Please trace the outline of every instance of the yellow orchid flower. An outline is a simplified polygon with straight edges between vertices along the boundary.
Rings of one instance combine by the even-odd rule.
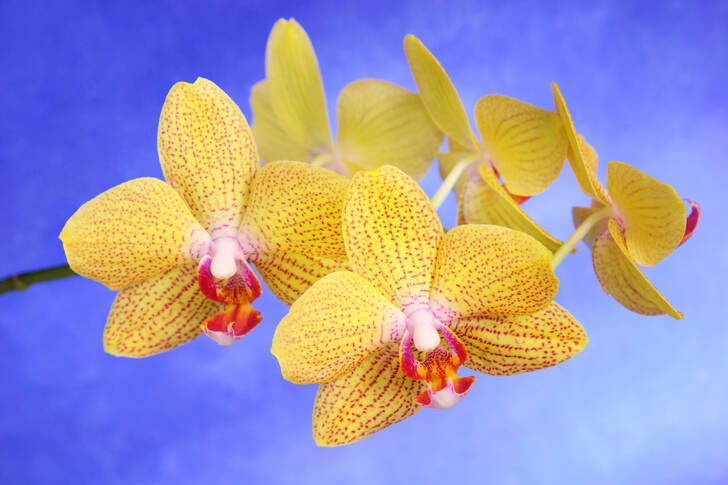
[[[344,204],[343,219],[344,244],[353,270],[333,273],[318,281],[292,305],[288,314],[280,323],[273,338],[272,353],[278,358],[284,378],[297,384],[321,383],[313,411],[314,438],[320,446],[335,446],[354,442],[417,412],[423,406],[446,409],[458,403],[472,386],[474,377],[457,377],[459,365],[492,375],[511,375],[557,365],[579,352],[588,342],[583,328],[567,311],[553,301],[559,285],[551,266],[551,253],[535,239],[521,232],[492,225],[461,225],[445,233],[428,198],[413,180],[397,168],[384,166],[372,172],[360,172],[354,176]]]
[[[269,37],[266,52],[266,78],[252,88],[251,103],[254,115],[252,128],[264,163],[282,159],[297,160],[326,167],[348,176],[359,170],[375,168],[384,164],[396,165],[416,179],[422,178],[433,160],[442,142],[443,135],[432,122],[419,97],[410,91],[388,82],[376,80],[360,80],[347,85],[340,94],[337,107],[338,127],[336,144],[332,142],[323,87],[316,56],[309,38],[303,28],[294,20],[279,19],[275,24]]]
[[[489,95],[481,98],[475,106],[475,118],[482,142],[478,140],[471,128],[461,100],[444,68],[418,38],[409,34],[404,40],[405,52],[422,101],[435,124],[448,136],[450,153],[440,155],[440,172],[444,180],[443,187],[432,199],[436,208],[454,185],[458,198],[459,214],[458,223],[480,223],[495,224],[519,230],[532,236],[553,252],[562,244],[531,219],[518,205],[526,199],[545,190],[559,176],[566,157],[567,143],[557,114],[505,96]]]
[[[677,319],[683,318],[683,314],[675,310],[646,277],[637,264],[650,266],[658,263],[689,238],[696,229],[700,216],[700,206],[695,202],[687,201],[691,209],[689,216],[683,201],[672,186],[662,183],[627,164],[613,161],[608,164],[608,176],[606,189],[597,178],[597,155],[593,148],[576,132],[573,121],[558,86],[553,84],[555,104],[569,140],[568,158],[582,191],[593,199],[590,208],[574,207],[573,216],[577,231],[554,256],[554,264],[558,265],[568,249],[583,239],[592,249],[594,268],[598,279],[604,290],[625,307],[637,313],[648,315],[667,314]]]
[[[60,236],[72,270],[120,291],[110,311],[104,335],[105,351],[116,355],[142,357],[172,349],[197,337],[203,331],[220,344],[229,344],[240,339],[257,325],[262,317],[250,305],[261,293],[260,284],[248,265],[253,263],[272,292],[289,305],[317,279],[331,272],[348,268],[340,226],[341,211],[348,180],[334,172],[297,162],[277,162],[260,168],[255,145],[245,118],[233,101],[212,82],[199,78],[194,84],[176,83],[169,92],[161,114],[158,137],[159,156],[166,182],[152,178],[135,179],[110,189],[83,205],[67,222]]]

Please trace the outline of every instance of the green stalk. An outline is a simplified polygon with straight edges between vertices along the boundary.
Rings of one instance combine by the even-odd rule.
[[[64,278],[76,275],[67,264],[55,267],[13,275],[0,281],[0,294],[16,290],[22,291],[27,289],[33,284],[41,282]]]
[[[588,216],[563,245],[559,247],[553,255],[552,262],[552,266],[554,269],[560,264],[567,254],[571,252],[574,248],[589,232],[598,222],[612,215],[612,207],[605,207]]]
[[[432,198],[431,203],[435,210],[437,210],[443,202],[451,190],[452,190],[460,176],[462,175],[469,165],[475,161],[475,157],[466,156],[457,163],[448,174],[444,180],[441,186]]]

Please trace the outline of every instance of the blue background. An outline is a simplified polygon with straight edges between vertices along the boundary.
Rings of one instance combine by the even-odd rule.
[[[386,79],[414,89],[401,44],[405,33],[417,34],[447,68],[470,114],[479,96],[498,92],[553,110],[550,81],[559,82],[579,129],[598,150],[603,179],[608,159],[629,162],[703,204],[704,218],[694,238],[647,274],[686,318],[682,320],[634,315],[603,294],[592,271],[589,250],[584,246],[557,269],[562,283],[558,300],[584,324],[592,343],[564,366],[508,378],[480,377],[465,401],[449,412],[426,410],[359,443],[338,449],[316,448],[311,436],[311,410],[316,388],[284,382],[269,348],[275,324],[287,310],[268,293],[257,304],[266,317],[257,330],[237,345],[222,349],[205,337],[153,359],[133,360],[104,355],[100,337],[114,294],[97,283],[77,277],[0,296],[0,483],[148,484],[327,483],[427,483],[441,480],[463,483],[716,484],[728,482],[728,369],[726,301],[725,196],[727,139],[728,3],[703,1],[618,2],[363,2],[359,4],[339,2],[37,2],[0,0],[0,276],[64,263],[58,232],[79,205],[116,184],[140,176],[161,176],[156,147],[158,117],[165,95],[174,82],[204,76],[224,88],[250,119],[249,90],[264,74],[264,49],[269,30],[278,17],[295,17],[309,33],[318,55],[331,112],[340,89],[362,76]],[[572,231],[570,207],[587,204],[567,167],[556,185],[523,207],[554,234],[565,239]],[[440,181],[434,166],[422,185],[433,195]],[[452,195],[440,211],[447,226],[454,222]]]

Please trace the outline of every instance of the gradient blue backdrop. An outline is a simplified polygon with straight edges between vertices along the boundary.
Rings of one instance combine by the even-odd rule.
[[[583,323],[592,341],[582,353],[558,368],[507,378],[480,376],[466,400],[448,412],[428,410],[354,445],[336,449],[315,448],[309,428],[315,386],[296,386],[283,381],[269,347],[275,325],[287,309],[268,293],[258,301],[266,319],[248,338],[226,349],[203,337],[174,351],[141,361],[104,355],[101,340],[105,318],[115,294],[82,277],[40,285],[27,292],[0,295],[0,483],[81,484],[399,483],[596,484],[719,484],[728,482],[728,423],[726,291],[725,196],[727,139],[728,3],[703,1],[617,2],[363,2],[359,4],[336,2],[37,2],[5,0],[0,3],[0,276],[65,262],[57,236],[65,220],[84,202],[108,188],[137,176],[161,176],[156,146],[158,116],[167,91],[177,81],[206,77],[225,89],[250,119],[249,90],[264,74],[264,50],[269,29],[278,17],[296,17],[308,32],[317,50],[330,108],[344,84],[361,77],[382,78],[414,89],[401,44],[405,33],[417,34],[447,68],[470,113],[480,95],[500,92],[553,110],[550,81],[559,82],[579,129],[598,150],[603,178],[608,159],[629,162],[702,203],[705,218],[692,240],[647,274],[686,317],[683,321],[632,314],[601,293],[585,246],[557,269],[563,285],[557,299]],[[533,216],[560,238],[571,234],[570,206],[587,203],[567,168],[548,192],[524,205]],[[452,196],[439,212],[449,226],[455,220]],[[422,184],[431,195],[440,183],[434,167]]]

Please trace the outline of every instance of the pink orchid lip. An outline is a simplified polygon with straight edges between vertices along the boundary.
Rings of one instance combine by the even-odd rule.
[[[205,334],[219,344],[225,346],[236,342],[246,335],[255,328],[262,319],[261,313],[253,309],[250,303],[227,307],[228,309],[209,318],[204,321],[201,326]]]
[[[451,380],[447,386],[437,391],[429,389],[418,395],[414,400],[424,406],[434,409],[448,409],[454,406],[460,402],[470,389],[475,380],[475,376],[462,377],[457,377]]]
[[[464,378],[457,376],[457,370],[467,357],[467,352],[465,347],[455,334],[447,327],[434,318],[431,310],[427,307],[430,317],[426,318],[423,310],[419,309],[409,314],[403,337],[399,348],[400,367],[404,374],[414,379],[427,381],[428,389],[414,398],[415,402],[434,409],[447,409],[459,403],[472,386],[475,376]],[[434,331],[438,341],[436,346],[428,350],[423,350],[417,341],[417,332],[421,332],[429,324]],[[413,347],[413,340],[417,346],[418,350],[426,352],[426,358],[422,363],[415,358]],[[430,347],[430,335],[428,330],[420,340]],[[439,341],[439,331],[443,335],[448,346],[447,350]]]
[[[255,328],[262,319],[261,314],[252,308],[251,303],[261,295],[262,291],[260,283],[250,267],[243,257],[243,254],[234,238],[226,237],[219,240],[222,244],[213,244],[213,256],[207,255],[201,259],[198,271],[198,284],[201,291],[207,298],[223,304],[227,307],[224,311],[206,319],[201,325],[203,332],[220,345],[229,345],[239,340]],[[216,258],[220,263],[215,267]]]

